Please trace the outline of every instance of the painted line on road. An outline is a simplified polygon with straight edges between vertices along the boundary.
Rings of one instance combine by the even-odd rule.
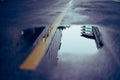
[[[26,59],[20,66],[20,69],[28,70],[32,70],[36,69],[36,68],[40,62],[46,52],[46,51],[48,48],[52,40],[52,38],[53,38],[57,28],[60,24],[66,13],[68,9],[71,5],[72,4],[72,0],[66,5],[66,6],[63,11],[57,18],[51,26],[51,28],[50,26],[51,32],[47,33],[50,35],[45,39],[47,40],[43,40],[39,41],[38,45],[36,45],[36,46],[32,51],[28,57]]]

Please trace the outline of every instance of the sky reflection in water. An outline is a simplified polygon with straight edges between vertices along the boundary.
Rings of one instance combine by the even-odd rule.
[[[69,28],[67,28],[62,31],[62,37],[61,44],[62,42],[61,47],[58,53],[59,57],[58,55],[59,59],[68,59],[68,58],[72,60],[75,60],[72,58],[76,58],[78,57],[80,58],[84,56],[85,58],[85,56],[89,56],[93,55],[97,53],[97,49],[95,41],[93,39],[89,39],[81,36],[81,25],[73,25]]]

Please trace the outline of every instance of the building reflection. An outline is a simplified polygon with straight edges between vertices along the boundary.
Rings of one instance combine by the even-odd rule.
[[[62,31],[62,30],[66,28],[63,26],[59,26],[56,31],[56,33],[55,33],[53,38],[49,46],[49,47],[46,52],[43,58],[42,59],[42,60],[38,66],[36,70],[40,71],[41,73],[47,75],[45,74],[50,74],[53,70],[56,65],[57,65],[58,61],[58,52],[61,46]]]
[[[97,48],[102,48],[104,44],[103,43],[102,35],[101,34],[98,27],[93,26],[89,25],[85,25],[81,27],[81,32],[82,30],[81,35],[81,36],[89,39],[94,39],[96,43]]]

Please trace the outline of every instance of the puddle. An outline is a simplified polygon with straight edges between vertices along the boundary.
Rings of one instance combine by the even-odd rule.
[[[86,37],[81,36],[81,25],[73,25],[69,28],[67,28],[62,31],[62,37],[61,44],[62,42],[61,47],[58,53],[61,53],[59,54],[63,53],[67,54],[65,53],[76,55],[74,54],[83,55],[91,55],[96,54],[97,50],[96,44],[94,39],[84,38]]]

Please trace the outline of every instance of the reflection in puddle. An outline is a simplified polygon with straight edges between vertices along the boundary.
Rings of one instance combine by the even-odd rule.
[[[31,43],[35,42],[36,38],[42,33],[45,28],[45,26],[40,26],[42,27],[29,28],[22,31],[21,32],[22,37],[27,41],[30,43]]]
[[[81,36],[81,25],[72,25],[71,27],[64,29],[63,29],[62,33],[61,46],[59,51],[58,52],[58,60],[57,65],[54,69],[53,73],[50,80],[80,80],[82,79],[78,79],[82,76],[84,76],[88,74],[91,74],[91,71],[95,68],[92,66],[94,66],[92,62],[94,60],[94,56],[98,55],[95,53],[98,53],[97,50],[96,44],[94,39],[84,38],[86,37]],[[83,80],[87,80],[89,79],[85,79]]]
[[[66,53],[76,55],[76,54],[79,55],[91,55],[96,53],[97,52],[97,48],[94,40],[92,39],[85,38],[81,36],[81,26],[79,25],[74,25],[69,28],[67,28],[62,31],[62,36],[63,34],[61,42],[62,44],[61,45],[61,49],[59,51],[60,54],[65,53],[63,54],[68,54]]]

